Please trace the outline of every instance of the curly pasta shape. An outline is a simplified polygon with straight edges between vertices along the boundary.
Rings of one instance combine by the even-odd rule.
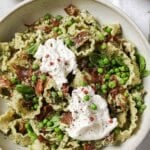
[[[121,50],[119,48],[115,47],[115,45],[109,42],[107,45],[107,51],[109,55],[110,58],[112,55],[122,56],[124,64],[128,66],[129,68],[130,75],[128,80],[124,86],[125,87],[129,86],[127,85],[131,85],[133,86],[141,83],[140,74],[138,67],[135,61],[133,61],[128,57],[126,53],[125,53]]]
[[[13,95],[11,99],[12,100],[10,104],[12,108],[16,111],[17,114],[19,114],[24,118],[28,118],[32,119],[33,118],[38,114],[40,113],[40,110],[42,106],[42,97],[39,97],[38,103],[39,103],[37,110],[29,110],[25,107],[23,105],[23,100],[24,102],[23,97],[20,93],[19,94],[16,90],[15,92],[14,90]]]
[[[73,50],[77,57],[78,56],[87,56],[95,50],[95,40],[93,39],[91,39],[89,40],[90,46],[88,44],[87,48],[86,45],[83,49],[82,47],[81,50],[79,52],[74,49],[75,50]]]
[[[129,96],[129,101],[130,115],[131,113],[130,120],[131,122],[129,128],[123,131],[119,131],[121,132],[117,135],[116,136],[116,140],[119,141],[123,142],[124,141],[130,137],[133,132],[136,128],[137,127],[137,123],[136,123],[138,119],[137,112],[136,104],[132,97],[133,96]]]
[[[10,128],[9,124],[15,119],[14,115],[16,114],[14,110],[13,109],[9,109],[6,113],[0,116],[0,131],[1,131],[6,134],[7,134]]]
[[[24,134],[21,133],[17,131],[16,127],[18,123],[22,122],[23,121],[25,120],[19,119],[15,120],[14,121],[10,123],[11,134],[9,136],[10,140],[11,139],[16,143],[18,143],[23,146],[27,146],[31,144],[32,144],[32,142],[30,138],[27,133],[27,132]]]

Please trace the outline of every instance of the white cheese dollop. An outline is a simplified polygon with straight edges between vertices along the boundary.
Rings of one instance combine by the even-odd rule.
[[[87,87],[79,87],[72,92],[72,98],[68,107],[69,110],[72,114],[72,120],[73,120],[69,128],[66,129],[70,137],[83,141],[96,140],[102,139],[103,138],[109,135],[109,134],[118,124],[117,119],[115,118],[110,118],[109,113],[109,112],[106,101],[99,95],[95,95],[94,90],[89,86],[85,86]],[[96,110],[92,110],[90,106],[92,105],[90,104],[94,104],[98,107],[97,108]],[[85,95],[87,95],[90,97],[88,101],[83,100],[85,99]]]
[[[34,56],[35,58],[40,59],[42,60],[40,68],[40,71],[44,73],[48,73],[55,81],[59,89],[62,87],[63,83],[67,83],[67,81],[66,76],[71,72],[75,73],[77,67],[76,58],[74,54],[70,49],[66,47],[61,39],[50,39],[46,41],[44,45],[40,45],[37,51]]]

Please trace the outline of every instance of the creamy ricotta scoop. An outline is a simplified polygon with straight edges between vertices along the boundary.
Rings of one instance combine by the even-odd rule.
[[[87,87],[79,87],[72,92],[72,98],[68,107],[69,110],[72,114],[73,120],[69,128],[66,129],[70,137],[83,141],[96,140],[101,139],[105,137],[116,127],[118,123],[116,118],[110,118],[109,113],[109,111],[107,105],[106,100],[101,97],[100,95],[96,95],[94,92],[94,90],[89,86],[85,86]],[[96,107],[91,107],[94,106]]]
[[[76,58],[73,52],[65,45],[61,39],[50,39],[46,41],[44,45],[40,45],[37,51],[34,56],[35,58],[40,59],[41,59],[42,63],[41,61],[40,71],[44,73],[47,73],[52,76],[52,77],[55,81],[59,89],[61,88],[63,83],[67,83],[68,82],[66,76],[71,72],[75,73],[77,67]]]

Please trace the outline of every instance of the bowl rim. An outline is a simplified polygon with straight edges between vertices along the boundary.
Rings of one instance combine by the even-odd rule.
[[[127,21],[130,25],[134,27],[135,31],[139,34],[140,37],[147,49],[148,50],[150,50],[150,43],[149,43],[147,38],[146,37],[135,22],[123,11],[121,10],[122,9],[109,2],[105,0],[90,0],[96,2],[99,4],[101,4],[107,7],[108,7],[117,13]],[[24,1],[23,1],[19,3],[13,7],[6,13],[1,17],[0,18],[0,24],[4,22],[6,20],[18,10],[22,8],[27,5],[31,4],[33,2],[37,0],[26,0]],[[140,144],[144,139],[149,132],[150,130],[150,125],[149,128],[148,128],[146,133],[141,137],[139,139],[138,145],[137,143],[135,147],[136,147],[140,145]]]

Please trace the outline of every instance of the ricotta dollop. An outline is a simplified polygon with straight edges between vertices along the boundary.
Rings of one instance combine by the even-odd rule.
[[[87,87],[79,87],[72,92],[72,97],[70,103],[68,107],[69,110],[72,114],[72,122],[69,128],[66,129],[70,137],[83,141],[96,140],[97,140],[101,139],[105,137],[116,127],[118,123],[116,118],[110,118],[109,113],[109,111],[107,105],[106,100],[101,97],[100,95],[96,95],[94,91],[90,86],[85,86]],[[96,110],[91,109],[91,105],[93,105],[93,104],[97,106]],[[85,100],[85,96],[87,97],[88,94],[88,99],[86,98]]]
[[[59,89],[62,87],[63,83],[67,83],[68,82],[66,77],[67,77],[68,74],[72,72],[75,73],[77,67],[76,58],[74,54],[64,43],[61,39],[50,39],[46,41],[44,45],[40,45],[37,51],[34,56],[35,58],[40,59],[41,59],[42,63],[41,61],[40,71],[44,73],[48,73],[55,81]]]

